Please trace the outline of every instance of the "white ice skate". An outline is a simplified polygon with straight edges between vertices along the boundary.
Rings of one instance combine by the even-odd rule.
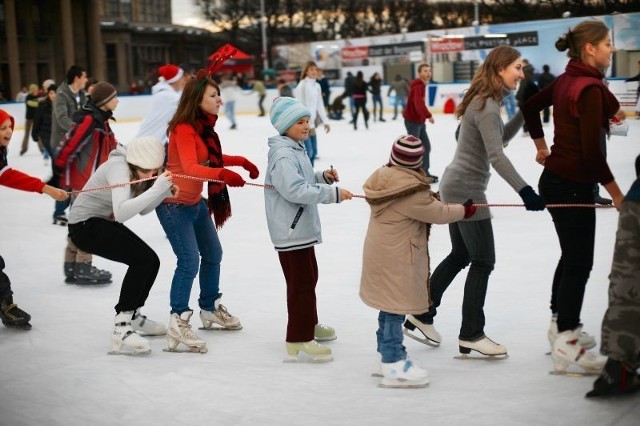
[[[113,350],[108,354],[113,355],[146,355],[151,353],[149,342],[143,337],[136,333],[131,324],[131,320],[133,315],[133,311],[119,312],[114,319],[114,329],[111,338],[112,346]]]
[[[238,318],[230,314],[224,305],[220,304],[220,299],[215,301],[215,302],[213,311],[200,310],[200,316],[203,326],[200,330],[240,330],[243,328]]]
[[[557,338],[553,345],[552,356],[554,363],[554,374],[587,375],[599,375],[603,368],[606,362],[606,358],[587,352],[579,343],[579,336],[581,329],[579,327],[573,330],[569,330],[559,333]],[[575,365],[581,368],[583,372],[574,373],[568,371],[569,365]]]
[[[167,331],[166,327],[162,324],[156,321],[150,320],[144,315],[140,313],[140,307],[134,312],[131,324],[134,330],[139,334],[143,336],[156,336],[165,335]]]
[[[379,387],[386,388],[419,388],[426,387],[429,382],[427,371],[415,365],[409,360],[402,360],[392,363],[381,363],[383,376]]]
[[[494,360],[504,359],[508,357],[506,347],[493,341],[485,335],[482,338],[476,341],[469,341],[459,340],[459,350],[462,355],[453,357],[457,359],[471,359]],[[468,356],[472,350],[486,356],[480,357]]]
[[[412,315],[407,315],[407,318],[404,324],[403,331],[404,335],[424,344],[434,347],[439,347],[442,340],[442,337],[432,324],[423,323]],[[412,333],[416,331],[417,328],[416,334]],[[417,334],[418,331],[421,334]]]
[[[578,344],[586,350],[593,349],[597,345],[595,337],[582,330],[582,324],[578,328],[579,330]],[[558,335],[557,318],[558,317],[552,316],[550,325],[547,336],[552,351],[553,347]]]
[[[319,344],[314,340],[307,342],[286,342],[286,349],[289,357],[283,361],[292,363],[301,362],[320,363],[329,362],[333,360],[331,353],[331,349],[325,346]]]
[[[189,322],[189,321],[194,311],[189,310],[179,314],[175,313],[171,314],[169,327],[167,333],[168,348],[163,350],[167,352],[182,352],[207,353],[206,342],[198,337],[193,331]],[[178,349],[179,344],[187,345],[187,350]]]
[[[336,333],[334,328],[322,323],[317,323],[314,328],[314,340],[318,342],[323,342],[332,341],[337,339]]]

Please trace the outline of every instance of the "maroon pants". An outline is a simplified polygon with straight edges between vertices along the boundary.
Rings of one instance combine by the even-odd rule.
[[[287,286],[287,296],[288,318],[286,342],[307,342],[314,339],[314,328],[318,321],[315,290],[318,278],[318,270],[314,247],[277,253],[283,270]]]

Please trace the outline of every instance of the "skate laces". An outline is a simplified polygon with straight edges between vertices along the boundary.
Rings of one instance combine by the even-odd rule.
[[[317,326],[321,331],[326,331],[326,332],[330,331],[330,327],[325,324],[321,323],[318,323]]]
[[[196,339],[198,338],[193,331],[192,328],[191,324],[186,320],[179,318],[179,322],[178,323],[181,333],[182,334],[186,337],[190,339]]]
[[[405,363],[403,367],[403,372],[405,372],[405,373],[413,366],[412,361],[408,360],[405,360]]]
[[[225,306],[221,304],[220,303],[218,307],[215,311],[220,318],[225,322],[233,320],[232,319],[232,315],[230,314]]]

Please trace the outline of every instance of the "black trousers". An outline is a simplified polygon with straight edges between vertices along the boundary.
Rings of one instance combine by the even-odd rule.
[[[558,332],[575,329],[580,323],[580,316],[586,285],[593,265],[595,238],[596,217],[594,208],[562,208],[548,208],[551,214],[561,248],[561,256],[556,268],[553,280],[550,306],[552,313],[558,313]],[[545,169],[539,180],[539,191],[546,204],[557,203],[594,203],[593,184],[589,183],[578,183],[566,180]]]
[[[143,306],[155,281],[160,265],[160,261],[156,253],[147,244],[128,228],[120,223],[100,218],[92,218],[86,221],[75,224],[69,224],[69,234],[72,240],[80,249],[108,259],[128,265],[128,269],[123,280],[119,300],[115,308],[116,312],[133,311]]]
[[[4,260],[0,255],[0,300],[3,300],[7,298],[12,296],[11,283],[9,278],[4,272],[5,265]]]

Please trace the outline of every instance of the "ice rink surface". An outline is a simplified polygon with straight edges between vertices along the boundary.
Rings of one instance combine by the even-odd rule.
[[[32,331],[23,332],[0,327],[0,425],[174,425],[178,424],[239,425],[637,425],[640,414],[640,397],[593,401],[584,398],[594,379],[550,375],[552,363],[546,336],[550,318],[549,301],[551,282],[560,251],[549,212],[527,212],[523,207],[493,208],[497,263],[491,276],[485,308],[487,336],[508,347],[509,359],[494,362],[456,360],[465,271],[458,276],[446,294],[435,323],[444,340],[438,349],[404,339],[411,359],[429,371],[430,385],[423,389],[380,389],[372,376],[377,359],[375,340],[378,312],[364,305],[358,297],[362,249],[370,211],[364,199],[320,206],[324,243],[316,247],[320,277],[317,291],[320,320],[336,328],[338,339],[330,344],[335,361],[325,364],[283,364],[286,320],[285,282],[266,228],[262,187],[230,188],[233,215],[219,234],[224,248],[221,278],[224,305],[245,325],[243,331],[197,331],[210,348],[205,355],[164,353],[165,337],[152,337],[152,353],[145,357],[110,356],[110,337],[124,266],[95,256],[94,265],[113,272],[114,283],[97,288],[65,284],[62,268],[67,229],[50,223],[54,203],[49,197],[0,187],[2,218],[0,246],[18,305],[32,315]],[[405,132],[403,123],[388,116],[385,123],[371,122],[368,130],[354,131],[346,120],[332,122],[331,133],[318,132],[319,156],[315,169],[335,168],[340,172],[342,186],[359,195],[366,177],[387,161],[393,139]],[[581,317],[586,330],[600,338],[600,324],[607,305],[608,281],[618,215],[614,208],[597,211],[597,243],[594,266],[587,289]],[[168,322],[170,284],[176,259],[154,213],[126,223],[156,250],[163,264],[143,312],[152,319]],[[229,130],[229,123],[223,115],[217,127],[226,154],[244,155],[264,170],[267,159],[267,137],[276,133],[267,118],[240,114],[237,130]],[[631,118],[628,137],[612,137],[608,144],[608,161],[624,193],[635,179],[633,162],[640,151],[640,122]],[[435,125],[427,125],[432,144],[431,173],[441,175],[454,153],[456,120],[450,115],[435,115]],[[506,153],[527,182],[535,188],[542,169],[534,160],[535,150],[531,139],[517,134]],[[33,141],[27,154],[18,157],[22,131],[17,129],[10,144],[9,165],[45,179],[50,175]],[[447,255],[450,245],[447,226],[434,225],[430,240],[432,269]],[[494,172],[487,192],[490,203],[521,203],[519,196]],[[112,125],[118,139],[124,144],[134,136],[140,122],[125,122]],[[199,327],[196,280],[191,299],[194,329]]]

